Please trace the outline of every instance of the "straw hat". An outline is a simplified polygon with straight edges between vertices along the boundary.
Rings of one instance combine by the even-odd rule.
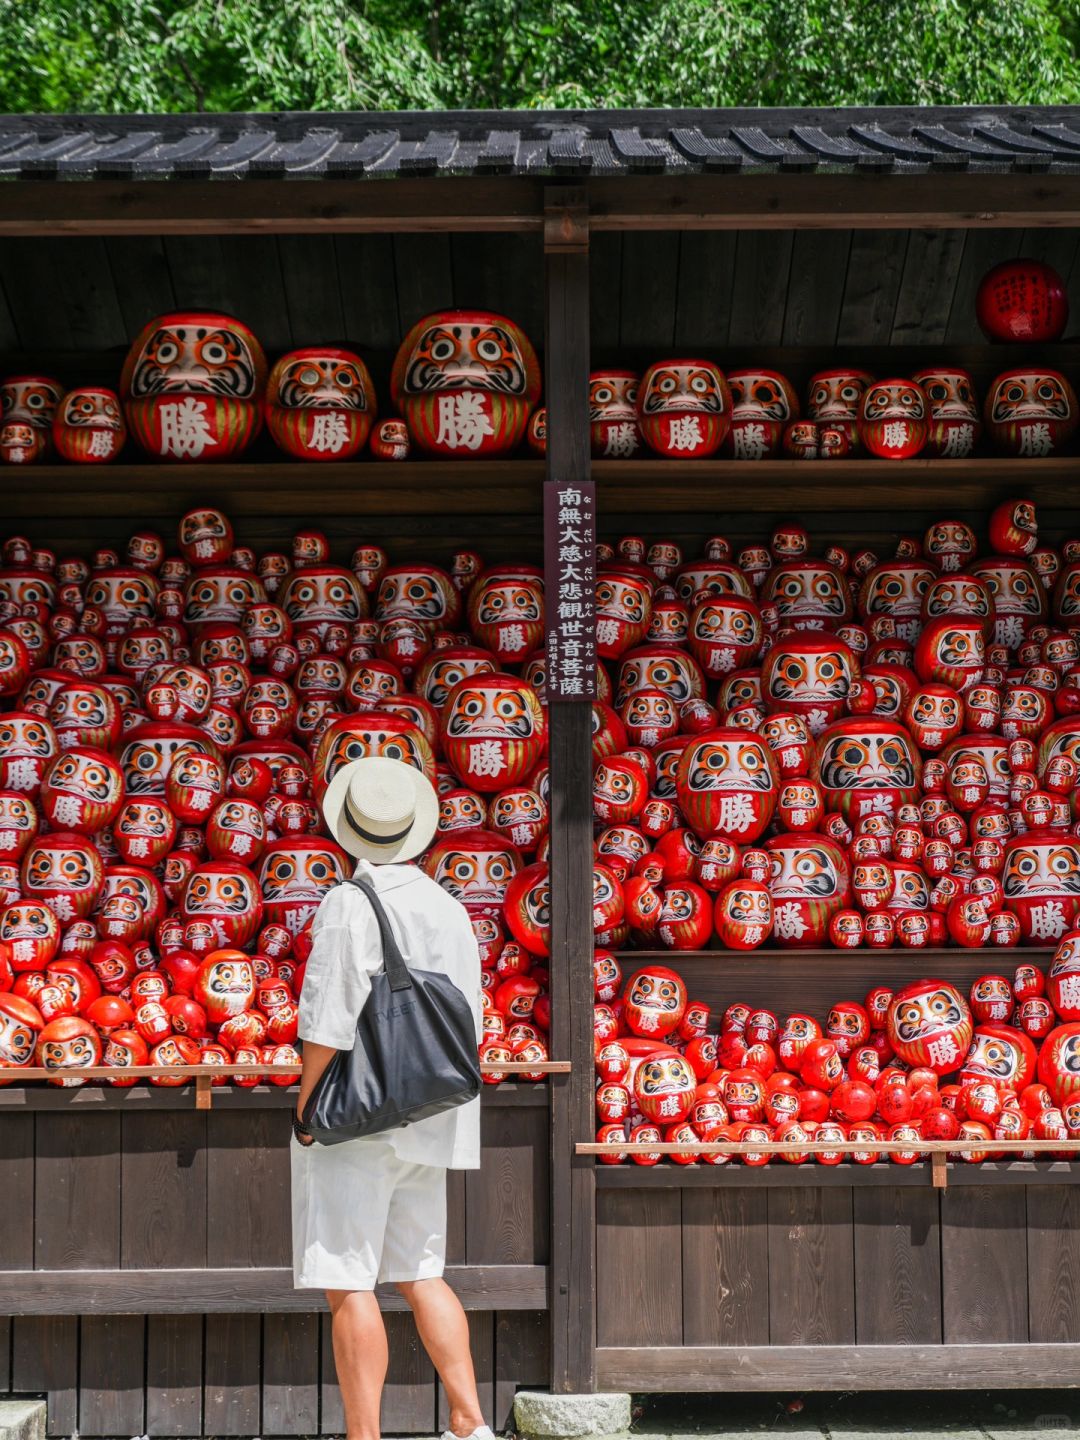
[[[434,787],[422,772],[402,761],[368,756],[345,765],[333,777],[321,803],[324,817],[333,838],[350,854],[375,864],[407,861],[426,849],[437,830],[439,801]]]

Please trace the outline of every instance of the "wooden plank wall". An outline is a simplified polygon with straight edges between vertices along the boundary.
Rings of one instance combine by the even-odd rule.
[[[1080,1187],[1073,1185],[958,1185],[940,1193],[929,1186],[851,1185],[698,1185],[668,1188],[600,1187],[597,1193],[597,1334],[600,1347],[709,1346],[713,1347],[1048,1344],[1080,1342],[1080,1240]]]
[[[150,1113],[16,1112],[0,1116],[0,1188],[9,1220],[0,1236],[0,1270],[179,1270],[290,1265],[288,1113],[253,1099],[249,1108],[203,1112],[173,1108]],[[340,1434],[344,1423],[334,1374],[328,1315],[316,1313],[23,1316],[0,1320],[0,1392],[47,1395],[49,1434],[183,1436]],[[448,1263],[469,1266],[546,1265],[549,1251],[548,1105],[485,1104],[482,1123],[483,1169],[451,1175]],[[474,1352],[486,1414],[500,1428],[508,1421],[516,1387],[546,1383],[549,1368],[547,1312],[496,1310],[470,1312]],[[392,1358],[383,1433],[426,1433],[445,1426],[445,1401],[408,1314],[388,1314]]]
[[[507,314],[542,348],[544,330],[541,240],[537,235],[401,234],[363,236],[159,236],[0,239],[0,365],[77,356],[113,370],[142,323],[171,309],[204,306],[235,314],[251,326],[271,357],[296,345],[346,341],[372,360],[384,400],[384,367],[409,327],[425,314],[441,307],[477,305]],[[597,232],[590,239],[591,346],[594,363],[702,350],[750,361],[766,349],[983,344],[974,315],[974,291],[989,266],[1018,254],[1046,260],[1062,274],[1075,301],[1065,340],[1080,337],[1080,232],[1074,229],[971,230]]]
[[[1077,301],[1080,282],[1077,230],[1024,230],[714,231],[598,233],[591,238],[592,345],[594,360],[608,363],[632,353],[645,360],[699,351],[753,361],[762,351],[784,346],[830,350],[837,347],[985,343],[975,320],[974,295],[981,276],[998,261],[1021,255],[1044,260],[1059,271]],[[1075,304],[1065,339],[1080,335],[1080,304]]]

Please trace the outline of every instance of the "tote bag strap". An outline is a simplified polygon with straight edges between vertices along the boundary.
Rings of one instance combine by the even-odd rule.
[[[362,891],[368,899],[374,912],[380,932],[385,970],[392,992],[412,988],[412,982],[407,965],[395,939],[385,910],[374,888],[368,882],[351,877],[347,882]]]

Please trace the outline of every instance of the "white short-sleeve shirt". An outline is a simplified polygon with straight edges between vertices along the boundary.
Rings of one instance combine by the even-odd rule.
[[[306,967],[299,1004],[299,1038],[333,1048],[352,1050],[360,1012],[370,993],[372,975],[383,966],[379,929],[369,901],[357,887],[343,883],[324,896],[312,924],[313,943]],[[473,1006],[478,1044],[482,1033],[482,994],[479,950],[465,907],[413,864],[372,865],[360,860],[353,873],[376,889],[404,959],[417,968],[445,973]],[[480,1167],[480,1100],[476,1100],[371,1138],[390,1144],[401,1161],[462,1170]],[[366,1145],[368,1137],[344,1143]]]

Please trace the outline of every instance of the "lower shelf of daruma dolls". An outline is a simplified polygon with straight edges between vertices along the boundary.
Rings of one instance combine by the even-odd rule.
[[[717,1013],[736,1000],[781,1014],[801,1010],[823,1019],[831,1005],[841,1000],[861,1000],[869,989],[883,984],[895,989],[925,977],[947,979],[965,991],[975,979],[986,974],[1000,974],[1010,978],[1021,960],[1046,970],[1054,953],[1053,947],[973,949],[951,948],[916,949],[859,947],[854,949],[762,949],[744,952],[722,949],[697,951],[623,950],[616,953],[625,978],[645,964],[659,964],[675,970],[685,981],[690,997],[709,1004]]]

